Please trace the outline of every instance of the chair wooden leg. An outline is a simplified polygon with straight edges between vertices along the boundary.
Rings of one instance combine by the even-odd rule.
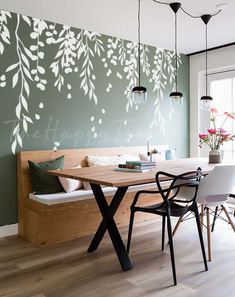
[[[226,208],[222,205],[222,207],[221,205],[222,209],[224,212],[234,232],[235,232],[235,226],[232,220],[231,219],[229,214]]]
[[[183,216],[181,216],[178,220],[174,228],[172,233],[172,237],[174,237],[175,234],[178,229],[179,226],[182,220]]]
[[[207,222],[207,233],[208,249],[208,261],[211,261],[211,236],[210,221],[210,217],[209,208],[206,208]]]
[[[204,205],[201,205],[200,222],[201,220],[201,230],[203,230],[204,216]]]

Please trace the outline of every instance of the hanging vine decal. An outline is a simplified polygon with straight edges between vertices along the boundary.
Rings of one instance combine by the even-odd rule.
[[[28,133],[34,123],[32,113],[31,96],[36,90],[43,93],[49,88],[54,87],[61,95],[65,93],[65,99],[72,99],[74,86],[78,85],[81,91],[76,93],[76,98],[81,98],[81,94],[89,99],[90,103],[96,107],[96,114],[92,112],[88,119],[90,123],[93,138],[98,138],[99,129],[104,123],[103,110],[109,111],[101,101],[103,95],[99,94],[101,87],[106,95],[112,100],[112,91],[116,86],[114,82],[118,82],[123,87],[119,90],[120,102],[124,108],[126,115],[138,109],[133,102],[131,91],[138,81],[138,67],[137,63],[138,51],[137,43],[114,37],[106,37],[101,34],[73,28],[68,26],[52,23],[18,14],[13,14],[0,10],[0,56],[6,55],[6,47],[15,44],[15,55],[10,63],[0,75],[0,87],[4,88],[9,85],[18,92],[17,101],[14,107],[14,114],[16,118],[12,131],[11,144],[12,153],[23,147],[23,135]],[[143,79],[147,80],[152,87],[152,91],[155,95],[155,101],[147,104],[153,104],[153,114],[149,118],[149,128],[159,127],[164,133],[165,119],[161,112],[160,103],[163,98],[166,86],[173,83],[175,71],[172,62],[175,53],[157,48],[154,53],[149,46],[142,44],[140,59]],[[40,114],[44,106],[42,97],[36,106],[43,106],[34,112],[35,119],[40,121]],[[97,88],[97,77],[103,81]],[[25,27],[29,33],[22,34]],[[94,124],[89,118],[95,119]],[[126,125],[128,120],[124,118]],[[134,134],[130,131],[129,136]],[[130,142],[132,137],[128,137]]]
[[[80,74],[80,78],[82,79],[80,87],[84,91],[84,95],[88,95],[89,96],[89,100],[93,100],[96,106],[98,103],[98,99],[96,94],[95,93],[95,86],[94,82],[96,79],[96,77],[94,73],[94,67],[92,61],[96,53],[99,58],[101,56],[101,52],[105,51],[104,50],[102,41],[99,37],[102,35],[92,32],[86,31],[87,30],[83,30],[78,34],[77,38],[79,42],[78,47],[78,51],[77,58],[80,59],[83,55],[84,61],[82,65],[82,70]],[[93,48],[91,48],[91,45],[93,45]]]
[[[43,50],[45,45],[40,39],[40,37],[44,31],[44,30],[48,28],[48,27],[45,21],[33,18],[33,32],[29,35],[32,39],[36,40],[36,45],[32,45],[31,44],[30,49],[35,54],[32,56],[33,60],[36,60],[36,66],[35,68],[31,70],[31,74],[34,76],[34,80],[36,83],[36,87],[43,91],[45,90],[45,85],[47,84],[47,80],[41,77],[46,74],[45,73],[45,69],[40,63],[44,58],[44,54]]]
[[[75,63],[74,59],[76,58],[76,45],[77,41],[75,37],[75,33],[71,30],[71,28],[67,26],[63,26],[63,27],[59,34],[57,39],[54,37],[49,37],[49,40],[47,40],[47,43],[59,44],[59,49],[54,59],[55,60],[50,66],[51,69],[55,76],[56,80],[54,84],[57,88],[60,93],[62,86],[64,86],[65,79],[63,74],[68,74],[72,72],[73,71],[73,67]]]
[[[28,129],[28,123],[34,124],[31,118],[28,114],[29,114],[29,110],[27,100],[30,94],[29,81],[32,81],[32,77],[30,71],[30,64],[29,60],[32,60],[33,56],[29,49],[28,50],[19,36],[18,32],[21,18],[19,14],[17,14],[17,23],[15,31],[16,45],[16,49],[18,60],[17,62],[11,65],[6,69],[6,73],[8,72],[12,72],[12,88],[15,88],[18,84],[20,88],[20,92],[17,105],[15,109],[15,113],[18,121],[15,126],[13,130],[13,141],[11,145],[11,149],[14,154],[18,144],[22,148],[22,138],[20,134],[22,127],[23,131],[27,133]],[[28,25],[32,25],[28,17],[22,16],[22,18]]]
[[[165,122],[164,117],[161,112],[160,106],[160,102],[163,98],[164,91],[167,84],[168,79],[171,85],[173,81],[175,74],[174,67],[172,64],[172,60],[174,57],[174,52],[167,51],[160,48],[155,49],[154,60],[154,64],[155,66],[153,70],[152,68],[152,75],[150,81],[154,85],[153,90],[156,94],[156,98],[154,101],[154,117],[150,125],[150,129],[151,128],[158,126],[160,127],[160,130],[164,135],[165,131]],[[179,62],[181,61],[179,55]],[[167,77],[166,75],[165,73],[167,73]]]
[[[9,12],[3,11],[1,9],[0,14],[0,54],[2,55],[4,52],[4,43],[9,44],[10,44],[10,33],[7,27],[8,19],[6,18],[11,18],[11,14]]]

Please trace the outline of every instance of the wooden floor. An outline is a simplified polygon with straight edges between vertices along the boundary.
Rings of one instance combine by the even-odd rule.
[[[160,252],[160,222],[158,218],[147,222],[135,225],[131,253],[131,257],[134,264],[133,269],[127,272],[122,272],[107,234],[98,251],[90,254],[85,252],[91,238],[88,237],[50,247],[37,248],[17,236],[0,239],[0,296],[10,297],[153,297],[157,296],[192,297],[206,296],[210,297],[235,297],[235,235],[228,224],[220,222],[216,225],[212,240],[213,259],[209,266],[209,271],[205,272],[199,247],[199,243],[193,220],[185,222],[179,228],[174,239],[178,285],[173,287],[170,259],[168,247],[164,252]],[[123,238],[127,238],[127,228],[121,228]]]

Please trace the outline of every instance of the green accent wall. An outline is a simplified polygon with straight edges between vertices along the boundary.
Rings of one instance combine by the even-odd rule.
[[[97,33],[70,27],[0,10],[0,92],[1,96],[0,125],[1,144],[0,149],[0,186],[1,190],[0,201],[0,226],[17,222],[16,158],[15,154],[21,150],[65,148],[145,145],[148,137],[151,144],[167,144],[172,148],[176,148],[177,157],[187,157],[189,145],[189,114],[188,110],[189,84],[189,64],[188,57],[179,54],[178,90],[184,93],[184,104],[182,108],[176,108],[170,104],[169,94],[174,88],[174,52],[146,45],[141,45],[141,84],[148,89],[148,100],[146,104],[137,106],[132,102],[131,89],[138,83],[137,44],[130,41]]]

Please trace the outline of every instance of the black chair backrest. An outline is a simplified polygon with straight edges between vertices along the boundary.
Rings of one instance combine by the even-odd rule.
[[[196,171],[192,171],[183,173],[179,175],[174,175],[166,172],[160,171],[156,173],[156,183],[159,191],[165,203],[169,206],[169,202],[170,200],[175,202],[188,203],[195,201],[197,195],[198,183],[199,182],[202,175],[201,167],[200,169],[199,167]],[[191,197],[187,197],[186,201],[181,199],[177,201],[177,196],[182,188],[189,188],[194,190],[192,191],[191,192]],[[170,185],[166,188],[165,186],[164,188],[164,181],[170,181]]]

